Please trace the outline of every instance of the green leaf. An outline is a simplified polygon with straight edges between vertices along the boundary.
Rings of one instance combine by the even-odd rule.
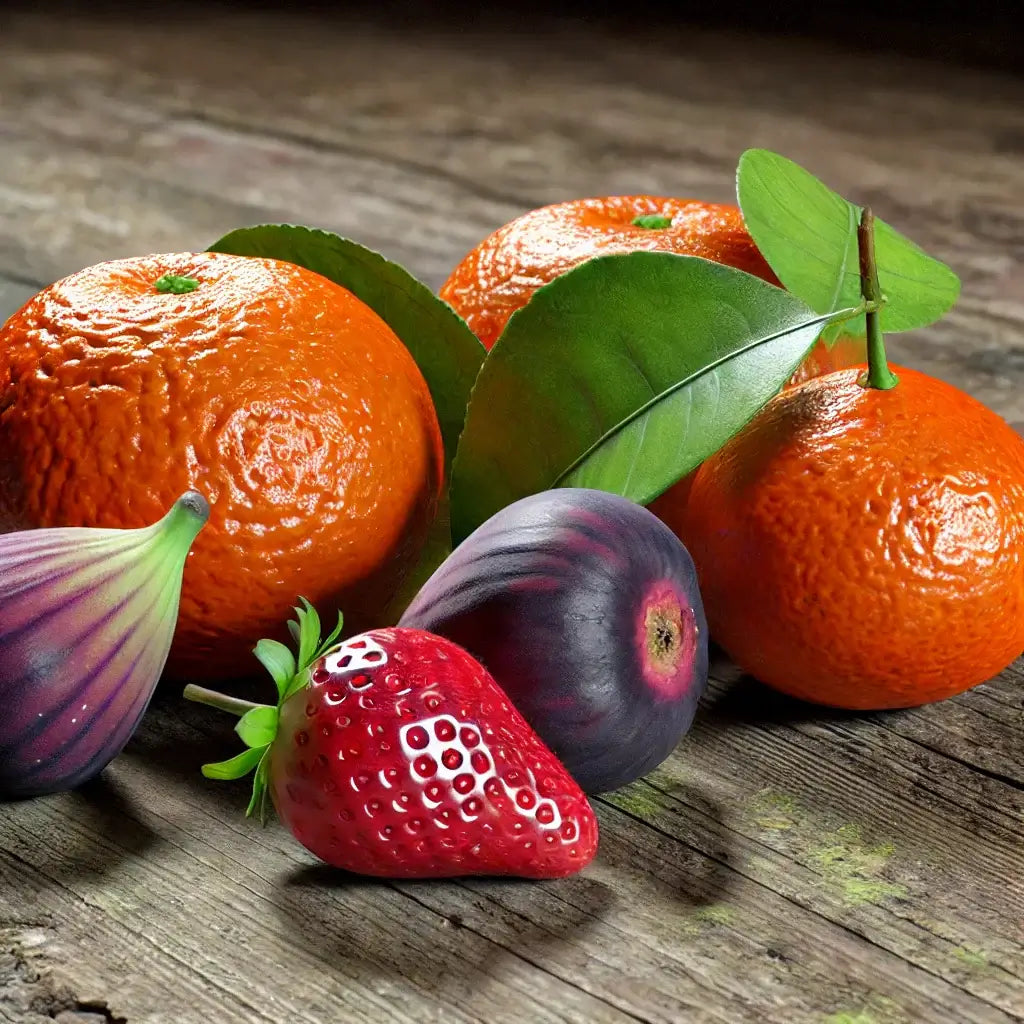
[[[329,635],[321,641],[315,656],[320,657],[327,653],[333,646],[340,636],[343,630],[344,622],[343,614],[339,610],[337,624]]]
[[[309,682],[307,673],[301,670],[293,679],[286,691],[283,698],[282,703],[291,697],[296,693],[307,687]]]
[[[417,564],[411,572],[406,576],[382,618],[382,622],[396,624],[412,600],[433,573],[452,552],[452,544],[450,518],[450,504],[446,492],[439,504],[438,511]]]
[[[300,597],[301,607],[294,608],[299,626],[297,664],[300,673],[306,669],[313,660],[320,642],[321,626],[318,614],[308,600]]]
[[[427,383],[436,408],[445,448],[447,468],[453,458],[463,426],[470,391],[487,351],[453,309],[399,265],[350,240],[322,230],[287,224],[264,224],[233,231],[210,246],[212,251],[278,259],[306,267],[347,288],[383,318],[411,352]]]
[[[844,199],[796,163],[768,150],[750,149],[740,157],[737,175],[737,196],[746,225],[762,254],[787,289],[819,313],[859,304],[861,293],[856,229],[862,209]],[[881,220],[875,219],[875,249],[881,290],[887,301],[879,316],[882,331],[897,332],[923,327],[939,319],[956,303],[961,283],[950,268],[933,258]],[[822,334],[826,341],[832,342],[841,333],[864,336],[866,329],[862,315],[848,324],[833,324]]]
[[[248,748],[233,758],[220,762],[202,765],[202,774],[207,778],[219,780],[232,780],[242,778],[256,767],[265,753],[265,747]]]
[[[451,492],[453,540],[458,542],[497,511],[520,498],[558,485],[604,489],[646,504],[707,458],[741,427],[784,385],[815,341],[828,316],[817,316],[798,298],[751,275],[703,259],[660,252],[639,252],[591,259],[537,291],[527,305],[513,315],[485,363],[475,387],[453,471]]]
[[[246,817],[257,816],[261,824],[266,825],[269,783],[269,757],[270,751],[268,746],[257,764],[254,778],[252,795],[246,811]]]
[[[279,713],[277,707],[259,706],[247,711],[235,726],[235,730],[246,745],[252,748],[261,748],[266,746],[274,740],[278,727]]]
[[[295,658],[291,651],[285,645],[270,639],[262,639],[257,644],[254,651],[256,657],[271,675],[277,688],[279,701],[284,693],[289,683],[296,673],[297,667]]]

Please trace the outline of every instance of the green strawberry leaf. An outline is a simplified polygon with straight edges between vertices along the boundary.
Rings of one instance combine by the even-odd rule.
[[[859,303],[861,292],[856,231],[862,209],[843,198],[797,164],[769,150],[750,149],[740,157],[737,174],[737,195],[746,226],[762,254],[786,288],[820,314]],[[956,302],[961,284],[955,273],[881,220],[875,219],[875,247],[879,281],[886,300],[878,319],[883,332],[900,332],[927,326],[942,317]],[[829,325],[822,336],[829,343],[841,333],[863,336],[867,329],[862,315],[850,323]]]
[[[283,644],[271,639],[261,639],[253,650],[256,657],[273,678],[277,688],[279,699],[283,696],[297,670],[296,660],[291,651]]]
[[[269,786],[269,748],[266,748],[256,767],[252,795],[246,810],[246,817],[257,816],[262,826],[266,824]]]
[[[409,350],[427,382],[437,412],[445,448],[447,466],[453,458],[463,426],[470,391],[487,351],[455,311],[401,266],[354,242],[323,230],[288,224],[263,224],[232,231],[209,247],[213,251],[278,259],[308,268],[347,288],[385,320]]]
[[[343,617],[339,611],[337,625],[328,637],[322,641],[320,618],[312,604],[300,596],[295,620],[290,620],[288,626],[298,649],[298,659],[284,645],[272,640],[263,639],[256,645],[255,654],[274,679],[278,693],[277,705],[257,705],[192,684],[185,687],[184,698],[241,716],[234,729],[248,748],[231,759],[202,766],[203,775],[211,779],[224,780],[240,778],[255,768],[252,796],[246,814],[250,816],[257,815],[265,824],[268,802],[270,751],[279,729],[281,706],[294,694],[305,688],[308,683],[307,671],[311,663],[329,651],[343,631]]]
[[[256,767],[264,755],[266,747],[253,747],[246,750],[232,758],[221,762],[204,764],[201,769],[203,775],[208,778],[218,780],[235,780],[243,777]]]
[[[342,614],[339,610],[337,623],[332,631],[326,638],[322,640],[317,650],[316,657],[318,658],[324,655],[333,647],[343,631],[344,619]]]
[[[297,664],[299,672],[304,671],[313,660],[319,644],[321,633],[321,625],[318,614],[313,606],[304,598],[300,598],[301,607],[295,607],[299,629]]]
[[[263,748],[273,742],[277,732],[279,716],[278,707],[260,706],[247,711],[236,725],[235,730],[246,745],[251,748]]]
[[[594,258],[545,285],[513,316],[485,362],[473,392],[452,475],[452,534],[456,544],[498,510],[530,494],[561,485],[607,490],[645,505],[697,466],[747,422],[785,384],[833,315],[815,315],[800,299],[747,273],[696,257],[659,252],[638,252]]]
[[[303,670],[296,674],[285,693],[282,703],[303,689],[308,685],[308,678],[306,672]]]

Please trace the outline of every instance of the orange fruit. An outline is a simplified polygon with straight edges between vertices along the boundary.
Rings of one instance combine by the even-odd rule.
[[[495,231],[480,243],[457,266],[440,290],[440,296],[460,314],[488,350],[495,344],[511,314],[523,306],[538,288],[583,262],[597,256],[652,249],[696,256],[736,268],[782,286],[746,230],[740,210],[734,205],[648,195],[623,195],[571,200],[530,211]],[[863,338],[841,337],[830,347],[819,340],[790,383],[859,363],[867,357]],[[652,511],[671,523],[684,507],[690,482],[687,476],[652,504]],[[644,227],[633,223],[636,218],[660,217],[671,222],[668,227]]]
[[[352,625],[371,624],[422,547],[439,496],[443,471],[442,437],[427,386],[410,354],[384,321],[350,292],[315,273],[285,262],[210,253],[187,253],[124,259],[87,268],[43,290],[0,328],[0,521],[7,529],[58,526],[136,527],[154,522],[185,489],[196,488],[209,499],[213,512],[187,563],[170,671],[211,680],[253,671],[252,647],[262,636],[278,636],[300,594],[331,615],[340,607]],[[184,277],[198,286],[180,295],[160,290]]]
[[[440,294],[464,319],[488,350],[494,345],[511,314],[523,306],[538,288],[583,262],[596,256],[655,250],[702,257],[746,271],[776,285],[780,284],[745,228],[739,209],[730,205],[647,195],[625,195],[572,200],[532,210],[498,229],[476,246],[458,265],[441,288]],[[632,222],[641,217],[661,217],[672,221],[668,227],[642,227]]]
[[[743,669],[778,690],[812,702],[852,709],[877,709],[913,706],[949,697],[996,675],[1024,650],[1024,440],[1000,417],[957,388],[913,370],[898,368],[899,383],[888,392],[860,386],[858,369],[841,370],[783,391],[697,472],[686,507],[675,525],[694,557],[712,635]]]
[[[665,251],[701,257],[748,272],[780,287],[780,283],[746,230],[740,210],[734,205],[650,195],[621,195],[570,200],[529,211],[495,231],[467,254],[440,289],[440,296],[462,316],[488,350],[495,344],[511,314],[523,306],[538,288],[583,262],[597,256],[638,251]],[[819,342],[793,380],[799,380],[861,362],[867,356],[863,338],[840,337],[830,348]],[[633,222],[639,218],[660,218],[671,223],[664,227],[644,227]]]

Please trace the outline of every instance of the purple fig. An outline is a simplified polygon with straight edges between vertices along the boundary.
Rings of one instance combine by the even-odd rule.
[[[98,774],[124,748],[146,710],[164,666],[175,627],[184,565],[190,546],[210,514],[204,497],[191,491],[182,496],[159,522],[141,529],[47,528],[0,535],[0,797],[28,797],[73,788]]]
[[[461,645],[485,665],[522,714],[588,793],[615,789],[649,772],[671,753],[690,726],[707,681],[708,633],[693,562],[680,540],[648,510],[621,497],[595,490],[567,488],[545,491],[510,504],[473,532],[432,575],[403,614],[400,624],[437,633]]]

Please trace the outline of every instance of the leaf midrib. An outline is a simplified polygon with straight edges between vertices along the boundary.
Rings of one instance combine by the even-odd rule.
[[[557,487],[583,464],[611,438],[621,433],[624,429],[670,396],[726,363],[761,345],[809,327],[828,322],[843,315],[855,313],[854,308],[817,315],[802,322],[758,339],[719,357],[657,394],[606,431],[556,477],[551,487]]]

